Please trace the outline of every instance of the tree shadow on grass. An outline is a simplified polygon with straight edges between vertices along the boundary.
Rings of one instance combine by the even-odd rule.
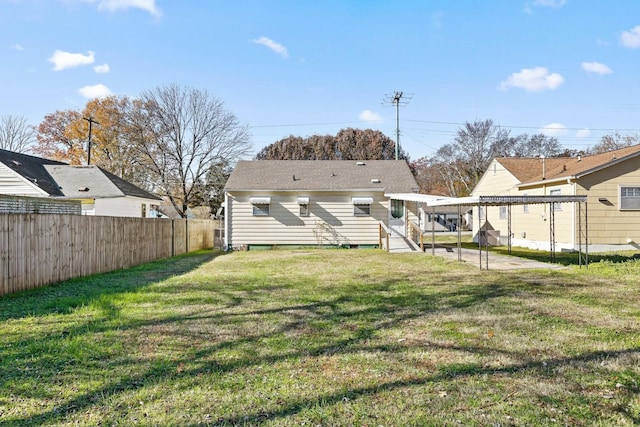
[[[128,364],[132,373],[115,378],[96,388],[58,403],[53,407],[31,416],[16,416],[0,421],[7,426],[54,424],[112,399],[119,394],[132,394],[147,387],[154,387],[183,378],[202,378],[214,372],[218,375],[230,374],[254,366],[267,366],[301,359],[337,355],[348,355],[364,352],[385,354],[390,357],[407,350],[407,344],[385,344],[376,341],[376,334],[423,316],[437,316],[453,310],[463,310],[514,294],[518,287],[509,283],[506,275],[500,279],[428,292],[421,291],[418,287],[395,294],[386,292],[405,282],[405,278],[376,282],[374,277],[360,286],[361,290],[336,295],[329,293],[305,303],[279,302],[277,291],[289,289],[293,284],[284,282],[260,289],[243,283],[241,278],[227,282],[222,289],[212,286],[211,293],[221,293],[229,303],[166,317],[137,320],[117,326],[118,330],[137,329],[143,337],[148,328],[162,327],[170,336],[193,340],[195,332],[205,334],[197,339],[202,345],[182,357],[160,359],[143,367],[137,357],[132,355],[117,361],[111,361],[108,354],[96,354],[105,365]],[[443,363],[437,371],[407,379],[386,380],[375,385],[356,386],[336,392],[321,392],[312,397],[294,398],[280,402],[275,409],[256,409],[250,412],[224,415],[211,420],[211,425],[258,425],[281,421],[316,406],[337,404],[346,397],[353,400],[373,394],[432,383],[486,375],[499,375],[533,372],[537,375],[554,375],[552,368],[639,352],[637,348],[609,352],[597,351],[576,356],[537,361],[516,351],[493,349],[483,346],[445,344],[433,341],[428,346],[472,354],[502,353],[525,361],[501,368],[491,368],[477,364]],[[244,333],[226,335],[221,338],[206,336],[207,332],[191,326],[193,322],[204,322],[220,328],[236,326]],[[127,292],[176,274],[177,266],[161,264],[160,272],[148,273],[161,278],[125,286],[116,292]],[[277,339],[284,336],[293,336],[293,341],[306,340],[308,345],[293,344],[284,348],[269,349],[265,352],[244,352],[249,349],[264,348],[270,339]],[[88,328],[81,324],[65,330],[68,337],[83,336]],[[17,341],[11,357],[15,359],[27,359],[30,355]],[[218,358],[218,353],[226,349],[235,350],[240,356],[233,359]],[[252,324],[274,322],[274,327],[258,330],[252,329]],[[182,267],[184,273],[211,258],[206,258]],[[84,295],[88,302],[104,294],[98,292]],[[108,313],[114,308],[105,303],[104,311]],[[108,331],[115,326],[104,325],[102,331]]]
[[[224,253],[217,251],[201,251],[166,259],[155,261],[138,266],[112,272],[77,278],[39,288],[0,297],[0,321],[31,316],[42,316],[54,313],[68,313],[79,307],[95,302],[103,305],[107,302],[104,297],[120,293],[134,292],[152,284],[189,272]],[[108,311],[114,308],[103,307]]]

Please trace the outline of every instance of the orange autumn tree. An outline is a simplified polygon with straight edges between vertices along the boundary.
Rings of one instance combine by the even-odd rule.
[[[87,164],[88,156],[89,119],[93,121],[91,132],[91,164],[97,165],[122,178],[141,184],[145,181],[144,173],[137,164],[133,146],[128,142],[130,133],[126,115],[131,107],[132,100],[127,97],[110,96],[105,98],[89,100],[81,112],[72,110],[60,111],[47,115],[38,128],[37,144],[33,151],[41,156],[74,164]]]

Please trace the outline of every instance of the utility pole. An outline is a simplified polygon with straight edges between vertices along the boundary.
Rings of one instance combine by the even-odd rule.
[[[83,118],[84,120],[88,121],[89,125],[88,138],[88,148],[87,165],[91,165],[91,144],[92,128],[92,124],[95,124],[94,123],[99,125],[100,123],[96,121],[90,116],[91,117],[85,118],[87,117]]]
[[[399,159],[400,136],[399,117],[399,108],[401,104],[404,105],[408,104],[408,101],[402,101],[403,97],[409,100],[412,98],[412,95],[406,95],[401,91],[397,91],[392,95],[389,94],[385,96],[385,102],[395,105],[396,109],[396,133],[395,156],[395,160]]]

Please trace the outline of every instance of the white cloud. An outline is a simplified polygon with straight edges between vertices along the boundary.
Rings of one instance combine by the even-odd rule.
[[[567,134],[567,128],[563,124],[559,123],[552,123],[545,126],[538,131],[546,136],[555,137],[561,136]]]
[[[24,51],[24,50],[23,46],[18,43],[11,45],[11,49],[17,51]]]
[[[546,90],[553,90],[558,88],[564,82],[564,78],[559,73],[550,73],[546,67],[536,67],[529,69],[523,69],[519,72],[511,74],[507,79],[501,82],[500,87],[501,90],[507,90],[512,87],[521,88],[529,92],[534,92]]]
[[[588,129],[581,129],[576,132],[575,136],[579,138],[586,138],[590,136],[591,135],[591,131]]]
[[[280,55],[284,58],[288,58],[289,56],[287,48],[281,44],[263,36],[258,39],[253,40],[253,43],[259,44],[264,46],[268,48],[276,53]]]
[[[102,64],[104,65],[100,65],[94,66],[94,70],[96,73],[103,74],[108,73],[110,70],[110,68],[108,64]]]
[[[93,63],[95,59],[95,53],[90,51],[85,55],[78,53],[73,53],[65,52],[60,50],[56,50],[53,54],[48,60],[54,64],[53,71],[58,71],[82,65],[88,65]]]
[[[620,39],[623,46],[634,49],[636,48],[640,48],[640,25],[639,25],[628,31],[624,31],[621,35]]]
[[[148,12],[152,15],[157,17],[161,15],[161,11],[156,4],[156,0],[98,0],[98,11],[106,10],[112,12],[134,8],[140,9]]]
[[[91,86],[85,86],[77,90],[79,93],[86,98],[92,99],[95,98],[103,98],[112,94],[111,90],[103,84],[99,84]]]
[[[583,70],[590,73],[598,74],[603,75],[610,74],[613,72],[610,67],[604,64],[596,62],[583,62],[581,65]]]
[[[380,121],[383,119],[382,118],[379,114],[374,112],[370,110],[363,110],[359,115],[359,119],[363,121],[370,122],[375,122]]]

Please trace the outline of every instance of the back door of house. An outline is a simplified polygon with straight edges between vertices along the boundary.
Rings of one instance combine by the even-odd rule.
[[[405,231],[406,228],[405,223],[405,204],[403,200],[398,200],[392,199],[390,204],[389,215],[388,224],[389,222],[389,228],[393,234],[405,237],[406,232]]]

